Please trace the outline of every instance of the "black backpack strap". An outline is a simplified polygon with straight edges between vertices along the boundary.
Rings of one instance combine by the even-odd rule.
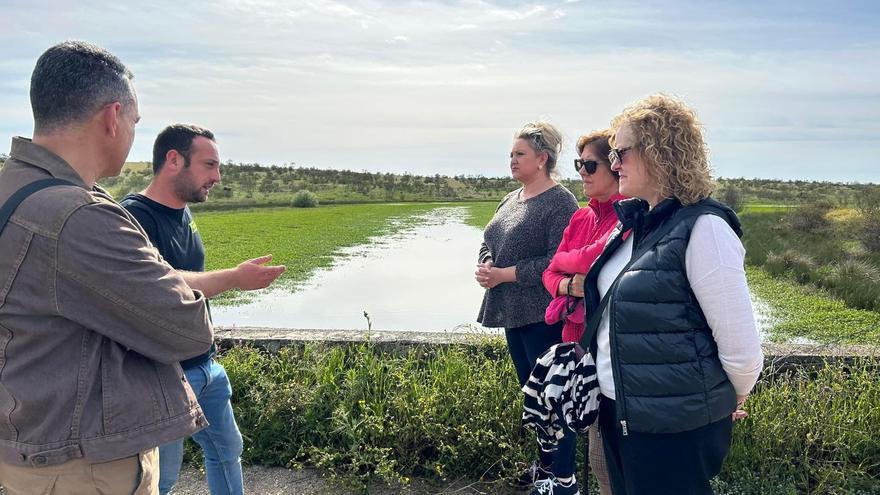
[[[64,179],[54,178],[43,179],[27,184],[10,196],[0,209],[0,233],[1,235],[8,221],[21,202],[31,195],[45,188],[62,185],[69,185],[74,186],[76,185]]]

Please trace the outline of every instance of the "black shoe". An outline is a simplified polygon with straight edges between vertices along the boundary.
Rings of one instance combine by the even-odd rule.
[[[554,477],[546,479],[535,481],[534,488],[529,495],[579,495],[579,488],[576,479],[572,476],[571,481],[567,485],[563,484]]]
[[[551,473],[540,466],[534,461],[528,468],[512,481],[512,484],[517,487],[523,489],[533,487],[537,481],[548,479],[552,477]]]

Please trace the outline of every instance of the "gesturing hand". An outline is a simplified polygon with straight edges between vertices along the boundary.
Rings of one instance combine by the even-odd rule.
[[[272,260],[272,255],[270,254],[261,257],[244,261],[235,268],[236,282],[236,287],[243,290],[252,290],[265,288],[278,278],[287,268],[283,265],[274,265],[270,266],[264,265]]]

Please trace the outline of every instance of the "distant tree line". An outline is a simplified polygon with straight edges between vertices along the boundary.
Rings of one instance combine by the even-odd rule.
[[[519,184],[509,177],[487,177],[480,175],[420,175],[327,169],[277,165],[265,166],[254,163],[236,163],[228,162],[221,165],[222,182],[211,192],[212,204],[283,204],[292,200],[293,196],[300,191],[307,190],[314,194],[320,203],[410,201],[471,201],[478,200],[497,201],[508,192],[517,188]],[[791,181],[763,179],[728,178],[718,180],[718,188],[713,196],[739,209],[742,204],[801,205],[818,203],[835,206],[858,207],[861,198],[880,190],[880,185],[841,182]],[[119,176],[102,180],[101,184],[118,198],[130,192],[143,189],[151,180],[151,170],[145,166],[125,168]],[[581,182],[575,179],[565,179],[561,183],[579,198],[583,197]]]

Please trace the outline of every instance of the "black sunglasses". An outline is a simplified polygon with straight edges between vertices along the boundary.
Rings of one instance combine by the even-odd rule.
[[[592,160],[587,160],[576,158],[574,161],[574,166],[576,171],[579,172],[583,169],[587,172],[586,173],[591,175],[595,173],[599,165],[599,162]]]
[[[608,155],[609,163],[613,164],[623,159],[626,153],[632,149],[632,146],[624,148],[612,148]]]

